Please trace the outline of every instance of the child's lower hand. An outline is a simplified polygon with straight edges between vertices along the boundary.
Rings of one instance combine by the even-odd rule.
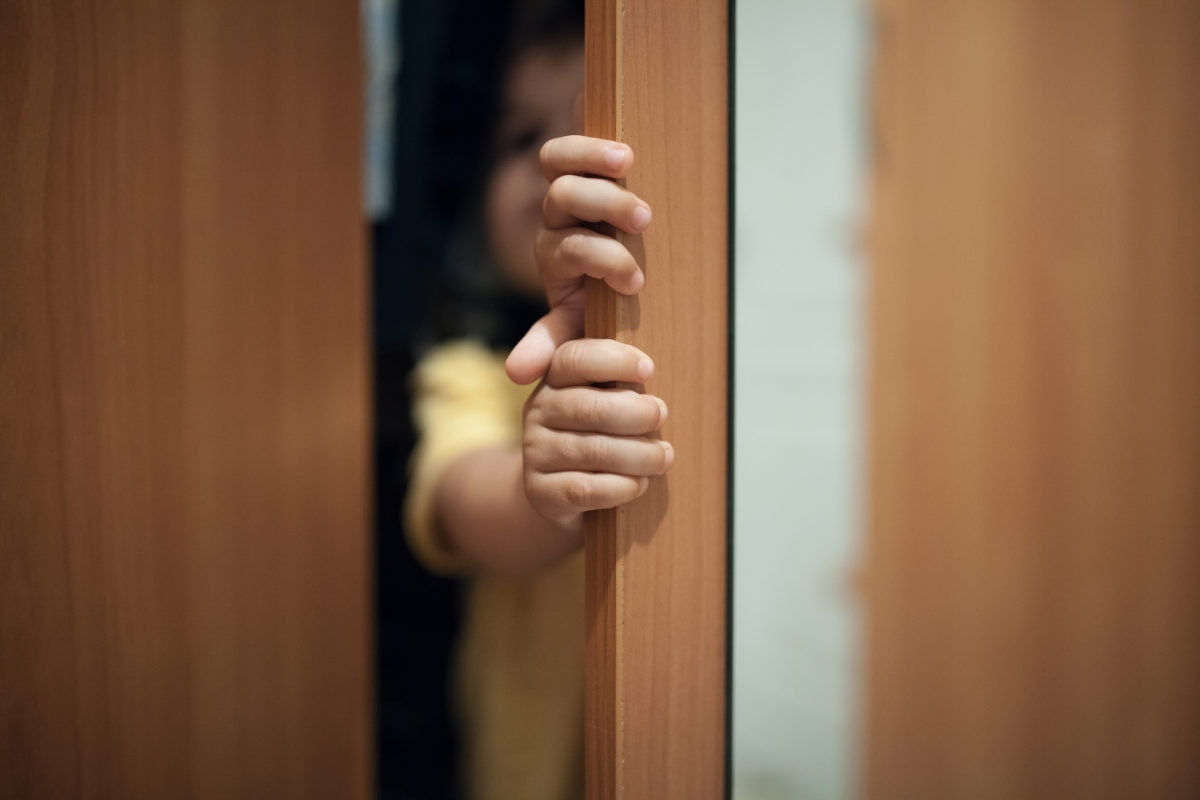
[[[637,348],[608,339],[582,339],[566,342],[554,352],[545,380],[526,403],[524,415],[523,459],[526,495],[531,506],[541,515],[563,527],[576,525],[583,511],[617,506],[639,497],[648,487],[648,477],[664,473],[674,461],[674,452],[669,444],[649,437],[662,427],[667,415],[666,405],[658,398],[626,389],[596,387],[592,384],[609,382],[642,383],[652,375],[653,363]]]
[[[630,234],[642,233],[650,223],[650,206],[614,181],[627,175],[633,163],[633,151],[625,144],[576,135],[549,140],[540,152],[541,166],[550,184],[543,206],[543,226],[536,241],[536,254],[551,311],[534,325],[513,350],[505,364],[510,378],[521,385],[529,383],[545,375],[557,346],[583,335],[584,275],[601,279],[618,292],[634,295],[644,284],[644,274],[626,247],[614,238],[586,227],[586,223],[605,223]]]

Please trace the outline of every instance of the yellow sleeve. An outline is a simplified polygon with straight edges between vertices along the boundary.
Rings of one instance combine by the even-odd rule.
[[[462,341],[439,346],[420,361],[413,373],[414,417],[418,439],[410,464],[410,480],[405,505],[406,534],[414,554],[432,572],[450,574],[464,571],[466,564],[444,541],[434,518],[434,494],[445,468],[462,455],[481,448],[506,445],[519,446],[521,431],[521,407],[530,389],[513,385],[505,375],[502,358],[476,342]]]

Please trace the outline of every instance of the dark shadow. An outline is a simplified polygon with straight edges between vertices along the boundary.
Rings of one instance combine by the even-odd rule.
[[[480,132],[488,122],[493,80],[511,4],[478,0],[406,0],[401,4],[398,35],[401,64],[396,81],[391,212],[372,227],[373,254],[377,660],[377,796],[410,800],[453,800],[458,797],[458,735],[451,711],[453,645],[458,636],[461,610],[459,581],[431,576],[411,555],[403,532],[402,507],[407,488],[407,468],[414,441],[408,378],[421,344],[433,337],[435,299],[445,294],[440,274],[462,199],[477,167],[473,154],[481,153]]]

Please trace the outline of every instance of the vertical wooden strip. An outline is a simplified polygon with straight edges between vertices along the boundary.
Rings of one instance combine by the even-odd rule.
[[[621,784],[620,655],[618,650],[620,638],[622,564],[618,556],[620,537],[616,510],[589,513],[585,520],[586,693],[585,698],[585,796],[590,800],[616,798]],[[621,140],[619,85],[618,31],[621,0],[587,0],[585,11],[585,134],[613,140]],[[588,278],[585,334],[597,338],[615,338],[618,330],[617,304],[629,302],[598,282]]]
[[[1200,7],[1188,0],[1150,3],[933,2],[879,0],[874,239],[866,794],[877,798],[1195,797],[1200,785],[1200,460],[1200,226],[1200,111],[1193,86],[1200,71]]]
[[[724,792],[726,517],[727,112],[726,3],[589,1],[588,10],[587,132],[620,139],[634,147],[636,164],[627,186],[651,204],[656,218],[645,236],[623,238],[647,273],[647,286],[637,299],[621,298],[600,285],[589,286],[587,335],[610,337],[636,345],[654,357],[658,370],[648,389],[664,397],[672,413],[662,435],[674,444],[679,459],[668,477],[654,481],[645,497],[625,508],[590,515],[588,522],[588,649],[587,754],[589,798],[720,797]]]

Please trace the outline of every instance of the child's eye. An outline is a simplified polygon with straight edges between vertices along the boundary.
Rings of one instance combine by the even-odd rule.
[[[502,138],[498,153],[501,157],[508,156],[521,155],[540,146],[541,142],[541,132],[539,128],[533,127],[520,129]]]

